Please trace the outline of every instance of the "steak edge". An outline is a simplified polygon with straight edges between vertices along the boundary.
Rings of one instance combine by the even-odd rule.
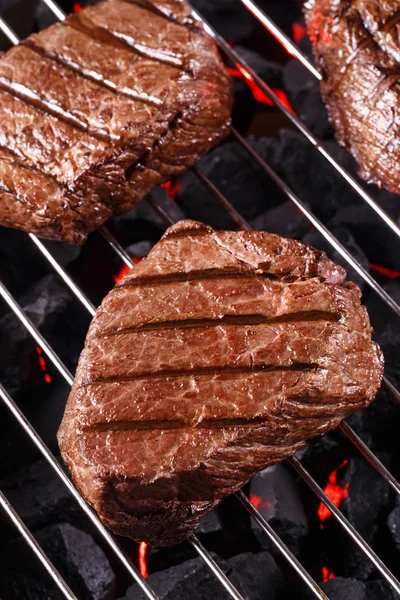
[[[223,497],[240,489],[256,472],[295,453],[313,437],[336,427],[342,419],[372,402],[383,375],[383,358],[378,346],[371,339],[371,329],[366,309],[360,305],[361,290],[352,282],[344,283],[345,271],[319,251],[297,241],[262,232],[216,232],[212,228],[193,221],[182,221],[169,229],[149,255],[123,278],[105,298],[92,321],[58,435],[61,453],[79,490],[113,532],[156,545],[172,545],[186,539],[196,528],[199,518],[213,508]]]
[[[400,89],[398,71],[400,56],[399,29],[400,23],[399,2],[392,0],[378,2],[371,0],[307,0],[304,10],[309,34],[312,42],[316,64],[322,76],[321,89],[330,120],[335,130],[338,142],[349,150],[358,163],[360,176],[368,182],[385,188],[394,193],[400,193],[400,140],[399,133],[400,111]]]

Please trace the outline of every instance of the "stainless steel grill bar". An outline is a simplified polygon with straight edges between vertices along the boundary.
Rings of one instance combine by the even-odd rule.
[[[383,384],[384,386],[391,394],[396,400],[396,401],[400,403],[400,391],[396,389],[394,385],[385,377],[383,379]]]
[[[0,284],[0,294],[23,324],[42,349],[44,353],[55,366],[70,386],[73,382],[73,377],[61,360],[27,316],[1,281]],[[63,482],[68,481],[68,486],[71,491],[74,490],[74,497],[78,500],[80,505],[112,548],[124,565],[129,571],[136,581],[150,598],[157,600],[157,596],[152,591],[117,544],[114,539],[85,501],[80,495],[72,483],[62,470],[63,476]],[[192,543],[196,538],[192,536],[191,542],[202,558],[207,554],[207,564],[219,581],[232,596],[236,600],[243,600],[243,599],[213,559],[204,548],[200,554],[198,545]],[[57,473],[59,474],[60,465],[47,449],[53,460],[52,464],[56,463],[58,466]],[[40,439],[42,445],[40,449],[47,448]],[[24,428],[27,432],[25,425],[29,424],[25,419]],[[49,460],[48,454],[44,453],[45,457]],[[2,395],[0,386],[0,397]],[[37,441],[34,442],[38,445]]]
[[[119,546],[111,534],[103,525],[98,517],[81,496],[54,456],[16,404],[0,382],[0,398],[13,415],[24,430],[68,489],[80,507],[90,520],[99,533],[113,551],[117,557],[150,600],[159,600],[157,596],[151,589],[132,564],[127,556]],[[40,344],[43,349],[46,343],[42,337]],[[50,355],[46,354],[49,359],[53,359]],[[52,355],[56,354],[51,350]]]
[[[95,307],[83,292],[74,282],[69,276],[63,267],[56,261],[52,255],[41,241],[33,234],[29,234],[29,236],[54,269],[60,276],[63,280],[84,306],[93,317],[96,311]]]
[[[303,52],[298,47],[274,22],[253,0],[241,0],[242,3],[279,42],[289,54],[296,58],[312,73],[314,77],[320,81],[322,80],[322,76],[313,64]]]
[[[337,521],[359,548],[369,559],[397,593],[400,594],[400,583],[386,566],[345,517],[341,511],[336,506],[298,460],[294,457],[287,459],[287,461],[307,484],[312,490],[323,504],[328,508]]]
[[[63,21],[66,17],[67,16],[65,12],[59,7],[57,3],[52,0],[43,0],[43,1],[53,13],[56,17],[58,20]]]
[[[246,230],[250,230],[251,228],[249,224],[246,221],[214,184],[203,173],[197,166],[196,166],[191,169],[194,174],[226,210],[232,219],[241,229]]]
[[[357,193],[379,216],[394,233],[400,237],[400,228],[397,224],[347,171],[336,160],[300,120],[300,119],[287,108],[269,86],[250,66],[202,17],[192,8],[193,15],[202,23],[206,31],[215,41],[228,58],[240,68],[245,74],[247,79],[251,78],[285,115],[299,131],[301,131],[309,141],[347,182]]]
[[[348,424],[346,421],[342,421],[339,427],[342,431],[352,442],[358,449],[372,466],[392,488],[394,492],[400,496],[400,484],[396,479],[361,439]]]
[[[73,377],[72,375],[38,330],[13,297],[4,284],[0,280],[0,295],[5,301],[25,327],[38,345],[42,348],[43,351],[69,385],[72,385],[73,381]]]
[[[192,545],[204,561],[217,577],[231,596],[233,598],[236,600],[245,600],[242,596],[236,589],[225,575],[224,573],[206,550],[197,537],[193,535],[189,540]]]
[[[0,504],[4,511],[12,522],[31,549],[50,575],[67,600],[78,600],[78,599],[69,587],[47,556],[41,547],[11,505],[3,493],[0,490]]]
[[[11,43],[15,45],[19,43],[19,38],[6,22],[4,20],[1,16],[0,19],[0,29],[4,34],[11,42]]]
[[[148,203],[159,216],[163,219],[167,226],[172,226],[175,222],[165,210],[156,202],[152,196],[148,195],[147,194],[146,199]]]
[[[263,10],[259,8],[257,4],[252,0],[241,0],[242,3],[280,43],[290,55],[296,58],[320,81],[322,80],[322,76],[313,64],[309,60],[308,58],[279,27],[275,24],[273,20],[269,18]]]
[[[364,280],[385,302],[399,317],[400,315],[400,307],[396,302],[375,280],[347,250],[330,232],[317,218],[291,189],[275,172],[258,154],[236,130],[232,128],[232,135],[243,147],[265,173],[271,177],[278,186],[285,194],[301,211],[330,244],[356,271]]]
[[[282,541],[270,525],[252,503],[242,490],[241,490],[235,494],[235,495],[247,511],[267,534],[273,543],[279,550],[285,558],[302,579],[308,586],[317,598],[321,600],[328,600],[327,596],[324,593],[293,554]]]
[[[101,234],[110,246],[114,251],[128,267],[133,267],[134,263],[121,245],[106,227],[102,226],[99,230]]]

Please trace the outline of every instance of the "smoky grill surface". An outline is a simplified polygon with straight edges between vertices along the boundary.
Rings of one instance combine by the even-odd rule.
[[[260,232],[216,232],[210,227],[191,221],[182,221],[170,228],[147,257],[107,295],[91,324],[59,433],[60,448],[77,485],[107,525],[117,533],[160,545],[170,545],[186,539],[197,526],[199,518],[213,508],[223,497],[241,488],[255,472],[294,453],[311,437],[336,427],[342,419],[372,401],[380,384],[383,366],[381,351],[371,339],[371,329],[366,309],[360,305],[360,290],[352,282],[342,285],[346,272],[327,258],[325,254],[299,242]]]
[[[382,2],[363,0],[340,1],[334,0],[309,0],[305,6],[305,15],[317,65],[323,77],[321,88],[331,121],[336,131],[337,140],[349,150],[358,162],[360,176],[370,183],[374,183],[396,193],[400,193],[400,144],[398,136],[400,104],[398,64],[400,59],[399,28],[400,19],[399,4],[396,0],[386,0]]]
[[[106,0],[96,5],[92,5],[26,40],[8,51],[0,60],[0,223],[34,233],[42,237],[81,244],[89,232],[98,227],[112,215],[127,212],[150,190],[170,177],[181,173],[228,133],[230,120],[231,83],[214,44],[190,14],[189,8],[181,0],[132,2],[125,0]]]

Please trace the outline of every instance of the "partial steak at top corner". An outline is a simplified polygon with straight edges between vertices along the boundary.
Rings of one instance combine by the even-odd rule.
[[[169,545],[181,541],[193,532],[201,516],[213,508],[222,497],[241,488],[255,472],[294,453],[310,438],[337,426],[341,419],[371,402],[380,384],[383,367],[381,351],[371,339],[371,329],[366,309],[360,305],[360,291],[353,283],[342,284],[346,273],[323,253],[297,241],[262,232],[218,232],[197,222],[183,221],[170,228],[144,261],[131,270],[103,301],[90,327],[59,433],[60,449],[78,488],[108,526],[117,533],[155,544]]]
[[[27,39],[4,54],[0,60],[0,224],[18,228],[48,238],[82,244],[89,232],[99,226],[112,215],[128,211],[155,186],[188,168],[228,133],[232,98],[231,82],[214,43],[205,33],[200,23],[193,19],[188,5],[181,0],[104,0]]]
[[[359,164],[361,176],[370,183],[374,183],[396,193],[400,193],[400,92],[399,73],[400,51],[400,3],[396,0],[307,0],[305,4],[305,15],[317,65],[322,75],[321,89],[338,141],[351,152]]]

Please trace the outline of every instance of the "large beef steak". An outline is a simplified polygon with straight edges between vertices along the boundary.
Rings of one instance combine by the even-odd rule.
[[[205,33],[200,23],[192,18],[190,8],[181,0],[107,0],[87,7],[64,21],[30,37],[6,53],[0,60],[0,223],[53,239],[82,244],[89,232],[99,226],[113,214],[120,214],[131,209],[153,187],[186,169],[229,132],[231,100],[231,83],[214,43]]]
[[[360,166],[360,174],[366,181],[382,186],[395,193],[400,193],[400,139],[399,135],[400,113],[400,94],[399,75],[400,45],[399,38],[400,16],[398,0],[306,0],[305,14],[317,64],[323,77],[321,88],[331,122],[335,128],[337,140],[352,153]]]
[[[242,487],[254,473],[294,453],[312,437],[337,426],[341,419],[371,402],[381,382],[383,362],[379,348],[371,339],[371,329],[366,309],[360,305],[360,290],[352,283],[344,283],[345,271],[328,259],[324,253],[302,243],[263,232],[218,232],[200,223],[184,220],[170,228],[146,259],[129,272],[106,297],[91,324],[59,433],[59,445],[77,486],[109,527],[118,533],[155,544],[174,544],[191,535],[201,516],[213,508],[221,498]]]

